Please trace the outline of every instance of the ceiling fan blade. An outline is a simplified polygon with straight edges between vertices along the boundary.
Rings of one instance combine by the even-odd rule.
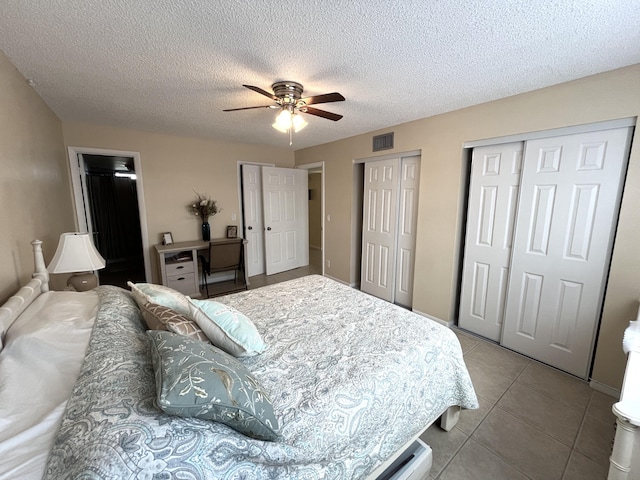
[[[346,100],[341,94],[337,92],[320,95],[303,98],[299,101],[301,101],[308,105],[314,104],[336,102]]]
[[[302,112],[335,121],[337,121],[344,117],[338,114],[318,109],[311,107],[306,107],[300,111]]]
[[[248,107],[229,109],[224,109],[223,111],[225,112],[243,110],[253,109],[266,108],[271,108],[274,106],[270,105],[266,105],[264,106],[260,106]]]
[[[268,97],[274,100],[278,100],[278,98],[274,95],[260,88],[255,86],[247,85],[243,84],[243,86],[258,93]]]

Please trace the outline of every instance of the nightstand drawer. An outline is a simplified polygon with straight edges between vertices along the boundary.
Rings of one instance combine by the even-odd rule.
[[[186,274],[194,272],[194,262],[190,261],[186,262],[172,263],[166,265],[166,274],[168,278],[170,276]]]
[[[177,274],[179,275],[169,276],[167,278],[167,286],[180,292],[186,295],[193,295],[197,290],[197,286],[195,273],[191,272],[192,273],[186,273],[183,275]]]

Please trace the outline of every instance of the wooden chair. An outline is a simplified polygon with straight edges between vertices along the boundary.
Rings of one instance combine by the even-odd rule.
[[[202,276],[202,280],[208,299],[210,295],[208,286],[207,277],[213,273],[234,271],[234,286],[233,290],[237,290],[238,274],[239,272],[242,279],[242,283],[240,289],[248,289],[244,271],[244,242],[240,237],[239,239],[219,240],[212,240],[209,245],[208,259],[203,255],[198,255],[199,262],[201,267]]]

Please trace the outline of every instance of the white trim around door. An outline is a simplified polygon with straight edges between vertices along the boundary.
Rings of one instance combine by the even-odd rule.
[[[134,161],[134,166],[136,174],[136,188],[137,192],[144,263],[146,281],[150,282],[152,277],[151,268],[150,248],[147,224],[146,206],[144,198],[140,152],[135,152],[68,146],[68,153],[76,217],[76,227],[79,231],[88,232],[87,217],[85,210],[85,205],[82,192],[81,175],[78,165],[78,154],[87,154],[109,156],[115,156],[132,157]]]
[[[295,166],[296,168],[308,170],[315,170],[319,169],[321,172],[321,249],[322,271],[323,276],[325,273],[325,197],[325,161],[317,162]]]

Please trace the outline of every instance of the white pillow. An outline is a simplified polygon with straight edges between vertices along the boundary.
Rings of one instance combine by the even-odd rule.
[[[189,309],[189,317],[197,323],[213,345],[236,357],[251,356],[261,353],[266,350],[267,346],[262,339],[254,324],[245,315],[231,307],[212,300],[195,300],[188,297]]]
[[[176,311],[181,314],[185,315],[189,315],[188,297],[178,291],[166,286],[147,283],[139,283],[135,284],[130,281],[126,283],[131,289],[133,298],[141,309],[148,303],[152,303],[164,306]]]

